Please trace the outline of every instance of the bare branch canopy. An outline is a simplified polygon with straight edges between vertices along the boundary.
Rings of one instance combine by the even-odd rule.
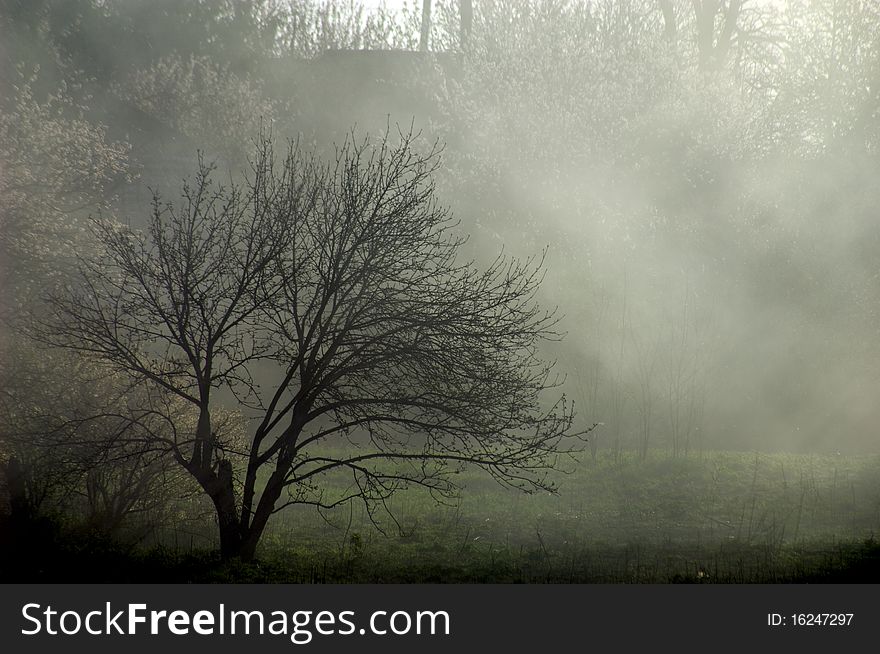
[[[41,329],[44,340],[89,353],[194,405],[200,414],[194,438],[172,444],[172,456],[194,476],[216,506],[224,555],[252,557],[270,514],[293,502],[330,506],[356,497],[374,506],[399,489],[418,484],[444,497],[455,491],[452,475],[465,466],[479,466],[503,484],[527,490],[552,487],[545,474],[579,443],[571,432],[572,409],[563,396],[553,402],[544,396],[558,381],[538,350],[542,340],[557,338],[554,312],[542,309],[535,298],[543,277],[542,257],[519,261],[500,256],[484,268],[461,258],[463,240],[450,213],[438,203],[432,178],[441,160],[438,146],[422,148],[416,134],[387,132],[379,141],[348,139],[328,159],[291,143],[283,156],[275,156],[272,135],[261,134],[245,182],[220,185],[204,161],[176,204],[154,199],[149,227],[142,233],[103,218],[93,221],[103,254],[81,260],[79,281],[51,299],[52,317]],[[219,389],[230,391],[255,420],[249,450],[236,454],[221,446],[211,423]],[[326,497],[320,480],[328,475],[347,475],[350,490],[339,497]]]

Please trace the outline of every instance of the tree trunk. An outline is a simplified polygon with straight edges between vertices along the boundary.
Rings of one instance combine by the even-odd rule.
[[[215,472],[213,465],[213,451],[210,414],[208,409],[203,408],[200,412],[192,458],[185,466],[194,477],[211,500],[215,508],[219,530],[221,558],[226,560],[240,556],[242,533],[237,511],[232,466],[231,462],[224,459],[219,461]]]
[[[718,9],[718,0],[692,0],[695,15],[700,69],[707,70],[711,67],[714,53],[714,29],[715,19]]]
[[[24,468],[19,461],[17,457],[13,455],[5,465],[3,471],[6,479],[7,489],[9,496],[9,507],[10,513],[13,517],[18,518],[27,519],[31,517],[31,503],[28,497],[26,480]]]
[[[235,494],[233,484],[232,464],[226,460],[219,461],[218,472],[209,493],[214,504],[217,514],[220,538],[221,559],[226,560],[241,556],[242,535],[236,509]]]
[[[726,61],[732,44],[734,32],[736,31],[742,0],[730,0],[727,10],[724,16],[724,22],[721,33],[719,36],[715,54],[717,67],[722,67]]]
[[[196,431],[196,436],[192,456],[186,467],[199,483],[214,505],[219,529],[221,559],[227,560],[241,556],[242,542],[242,529],[237,510],[232,465],[230,461],[223,459],[217,462],[216,472],[213,467],[214,452],[210,410],[208,409],[207,392],[202,395],[203,400]]]
[[[664,20],[664,35],[666,39],[670,44],[674,44],[677,38],[677,26],[674,8],[671,0],[659,0],[661,10]]]
[[[473,7],[472,0],[460,0],[460,47],[461,51],[466,51],[470,44],[470,37],[472,29],[473,17]]]
[[[196,436],[191,459],[191,464],[197,468],[206,471],[210,470],[212,461],[212,431],[210,411],[207,405],[207,400],[203,400],[203,405],[200,409],[199,417],[196,430]]]
[[[284,475],[280,470],[276,470],[270,477],[262,494],[249,526],[241,535],[241,545],[239,555],[242,560],[249,561],[254,559],[256,549],[284,487]]]
[[[736,29],[741,8],[742,0],[731,0],[725,7],[717,0],[692,0],[696,21],[697,39],[700,61],[700,69],[705,70],[721,69],[725,62],[732,43],[733,35]],[[715,24],[718,13],[722,10],[723,23],[716,43],[715,32]]]
[[[422,11],[422,18],[419,50],[423,52],[428,52],[431,27],[431,0],[423,0]]]

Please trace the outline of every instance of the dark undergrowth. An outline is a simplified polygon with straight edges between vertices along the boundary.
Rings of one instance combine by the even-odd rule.
[[[453,553],[424,552],[420,561],[402,560],[392,549],[364,552],[354,549],[345,554],[307,550],[267,551],[255,562],[222,561],[216,551],[200,550],[181,552],[159,547],[144,550],[125,544],[98,533],[63,527],[50,519],[40,518],[14,524],[7,518],[2,524],[3,536],[0,545],[0,581],[37,583],[880,583],[880,542],[873,540],[828,543],[815,542],[775,547],[742,544],[706,543],[700,545],[670,544],[585,545],[575,551],[548,553],[539,549],[508,551],[487,549]]]

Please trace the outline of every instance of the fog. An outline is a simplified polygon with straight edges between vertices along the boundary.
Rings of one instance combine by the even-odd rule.
[[[417,2],[268,0],[252,3],[216,0],[187,3],[126,0],[6,3],[0,13],[0,208],[2,212],[3,404],[11,444],[23,434],[75,431],[95,418],[79,415],[101,393],[119,404],[96,415],[125,414],[144,400],[133,373],[160,376],[182,361],[154,344],[143,347],[166,368],[118,367],[114,357],[48,335],[55,298],[78,287],[77,269],[108,246],[94,232],[94,217],[149,236],[153,199],[186,210],[182,180],[194,181],[200,156],[225,188],[253,177],[260,139],[270,135],[281,158],[288,140],[317,161],[333,161],[345,144],[405,140],[418,157],[440,148],[430,178],[435,206],[448,209],[462,243],[456,261],[488,269],[499,256],[544,263],[534,301],[557,316],[552,338],[535,340],[535,355],[556,363],[536,406],[554,416],[560,394],[575,405],[561,437],[588,431],[578,461],[703,457],[719,451],[854,456],[879,454],[880,262],[880,9],[874,2],[825,0],[481,0]],[[208,382],[214,423],[234,425],[220,451],[240,454],[254,437],[266,405],[252,399],[285,379],[290,361],[262,354],[255,336],[242,380]],[[170,377],[160,385],[181,397],[162,401],[175,432],[209,430],[206,393],[190,412],[173,404],[193,391]],[[354,430],[343,443],[363,446],[376,442],[373,432]],[[57,347],[86,350],[83,363]],[[300,396],[293,387],[278,395],[294,404]],[[309,503],[336,505],[322,495]]]
[[[602,422],[594,437],[604,447],[636,448],[647,437],[651,447],[733,449],[835,453],[876,452],[874,387],[876,267],[871,251],[878,244],[871,202],[877,103],[877,47],[869,26],[876,17],[868,4],[764,3],[745,3],[726,60],[701,66],[691,8],[675,5],[678,40],[665,43],[660,3],[593,3],[586,9],[575,3],[539,3],[526,10],[519,3],[478,5],[473,44],[478,62],[463,70],[449,65],[439,80],[425,82],[445,103],[427,123],[447,144],[444,196],[480,247],[526,254],[548,246],[550,271],[543,291],[548,302],[560,306],[568,336],[555,352],[585,423]],[[715,48],[720,48],[726,9],[718,9]]]
[[[352,126],[379,131],[387,119],[406,125],[413,119],[428,139],[437,137],[447,144],[440,197],[454,209],[477,252],[508,251],[522,256],[548,247],[549,272],[542,294],[565,315],[566,340],[553,351],[584,424],[603,423],[594,436],[600,447],[636,448],[647,436],[650,447],[844,453],[877,452],[874,404],[876,340],[875,314],[877,234],[871,205],[876,126],[877,53],[869,25],[877,17],[869,4],[745,3],[726,59],[701,66],[693,8],[675,4],[677,38],[672,47],[665,39],[661,3],[477,3],[471,59],[445,59],[456,52],[456,6],[435,2],[434,70],[419,59],[407,79],[403,62],[390,56],[368,73],[380,79],[356,100],[349,80],[320,90],[321,127],[336,136]],[[352,57],[336,56],[334,73],[348,75]],[[716,45],[723,32],[726,4],[715,17]],[[641,416],[651,415],[647,434]]]
[[[565,341],[553,350],[585,424],[602,423],[595,437],[604,446],[635,447],[646,435],[637,415],[651,412],[650,446],[672,448],[676,412],[697,412],[682,428],[689,447],[832,452],[877,452],[874,408],[877,280],[874,193],[877,64],[870,4],[744,3],[726,59],[701,67],[693,9],[675,3],[676,41],[667,42],[661,3],[479,2],[468,53],[460,52],[457,3],[434,2],[430,52],[416,55],[421,7],[390,3],[316,5],[265,3],[253,15],[305,17],[312,27],[266,26],[264,50],[245,58],[256,44],[191,42],[193,61],[178,53],[188,30],[168,37],[167,52],[152,36],[165,20],[138,3],[121,4],[116,35],[94,17],[53,47],[78,59],[63,66],[46,65],[45,23],[66,18],[52,3],[14,17],[28,25],[7,46],[8,70],[43,63],[37,83],[50,90],[56,76],[69,75],[93,96],[87,110],[117,139],[130,142],[134,179],[122,190],[121,220],[140,225],[153,188],[174,199],[181,178],[191,173],[196,148],[206,150],[224,169],[239,170],[261,119],[282,134],[328,144],[350,133],[378,133],[390,125],[416,126],[426,142],[436,138],[445,144],[439,199],[453,209],[476,252],[492,256],[500,249],[523,257],[548,248],[548,276],[541,294],[564,314]],[[719,7],[714,26],[720,40],[727,9]],[[137,46],[119,40],[133,33]]]

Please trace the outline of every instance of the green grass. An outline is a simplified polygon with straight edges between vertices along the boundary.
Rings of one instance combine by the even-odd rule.
[[[389,503],[397,522],[382,514],[376,526],[361,506],[344,507],[322,515],[308,507],[289,508],[278,514],[266,533],[255,564],[223,564],[197,539],[178,534],[165,538],[162,546],[123,551],[105,542],[73,546],[67,538],[55,538],[54,565],[42,565],[40,579],[117,581],[392,582],[507,582],[700,583],[855,582],[880,580],[880,547],[874,537],[880,532],[880,457],[807,456],[722,452],[673,459],[663,452],[652,452],[645,461],[632,455],[581,462],[571,473],[558,475],[559,494],[526,494],[505,490],[476,472],[463,475],[464,489],[456,505],[438,505],[424,492],[412,491],[398,495]],[[107,559],[115,562],[111,570],[101,566]]]
[[[425,493],[411,492],[395,497],[390,504],[399,525],[383,517],[381,534],[362,508],[341,509],[322,518],[306,506],[280,513],[264,541],[260,557],[283,568],[305,565],[313,577],[337,581],[577,581],[624,582],[709,581],[735,582],[839,579],[853,571],[856,561],[871,560],[874,536],[880,531],[880,457],[807,456],[721,452],[675,459],[655,451],[645,460],[629,457],[582,462],[570,475],[559,475],[559,494],[524,494],[505,490],[476,474],[466,476],[461,501],[457,506],[437,506]]]

